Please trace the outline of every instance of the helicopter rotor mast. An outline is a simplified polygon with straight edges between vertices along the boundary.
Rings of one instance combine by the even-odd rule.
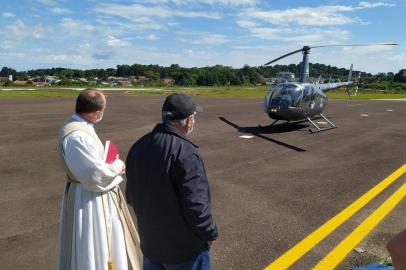
[[[300,83],[305,83],[309,78],[309,58],[310,48],[312,48],[308,46],[304,46],[302,49],[303,58],[301,66],[300,77]]]

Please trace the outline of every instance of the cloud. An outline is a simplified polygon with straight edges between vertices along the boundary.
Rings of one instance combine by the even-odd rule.
[[[120,33],[130,33],[135,31],[152,30],[159,30],[164,29],[166,27],[157,22],[147,18],[138,18],[132,21],[127,21],[123,22],[119,20],[108,15],[100,15],[96,20],[97,24],[101,27],[103,27],[112,31]]]
[[[177,26],[179,22],[175,21],[176,18],[193,18],[216,19],[220,19],[221,16],[217,13],[213,12],[186,10],[182,8],[170,8],[164,5],[156,6],[149,6],[137,4],[131,4],[99,3],[91,10],[96,14],[98,23],[113,31],[117,31],[118,30],[127,33],[141,32],[145,30],[165,30],[171,27]],[[155,36],[144,37],[144,39],[155,40]]]
[[[108,46],[113,47],[123,47],[130,46],[131,44],[130,42],[121,40],[114,37],[115,36],[108,35],[107,38],[106,42]]]
[[[49,11],[54,14],[58,15],[62,14],[66,14],[73,13],[73,11],[69,9],[64,7],[60,7],[59,5],[64,3],[66,1],[62,0],[38,0],[38,2],[42,5],[43,5],[47,6]]]
[[[49,6],[53,6],[58,4],[58,1],[56,0],[39,0],[38,2],[42,4],[48,5]]]
[[[284,40],[288,42],[294,42],[297,44],[317,44],[324,43],[322,44],[330,43],[330,44],[346,40],[348,40],[351,34],[349,31],[336,28],[331,28],[327,29],[317,29],[305,30],[303,34],[300,34],[301,31],[290,36],[285,37]]]
[[[257,0],[241,0],[237,1],[233,0],[197,0],[197,2],[205,4],[213,5],[232,6],[253,6],[259,3],[258,2]],[[189,2],[193,2],[191,1],[186,1]]]
[[[96,27],[89,23],[89,22],[82,20],[78,20],[70,18],[62,18],[58,26],[62,31],[65,35],[74,36],[79,36],[83,37],[84,36],[88,36],[92,34],[96,31]]]
[[[386,6],[387,7],[392,7],[396,5],[392,4],[384,3],[381,2],[372,4],[368,2],[360,2],[358,6],[331,5],[327,5],[315,7],[303,7],[281,10],[260,10],[256,8],[247,9],[247,10],[240,13],[240,17],[242,22],[249,20],[261,21],[277,25],[286,25],[293,24],[311,26],[327,26],[344,25],[358,23],[365,23],[357,17],[353,17],[342,14],[348,12],[352,12],[357,10],[374,8]]]
[[[158,4],[169,4],[171,3],[177,5],[203,4],[214,6],[228,6],[226,7],[234,6],[238,7],[243,6],[252,6],[256,5],[260,1],[256,0],[241,0],[237,1],[233,0],[150,0],[146,1],[136,1],[141,3]]]
[[[2,16],[6,18],[11,18],[15,17],[15,14],[9,12],[6,12],[2,13]]]
[[[375,3],[364,2],[364,1],[359,3],[359,7],[360,9],[365,8],[371,8],[382,7],[380,6],[385,7],[392,7],[396,6],[395,4],[379,2]]]
[[[68,59],[68,55],[64,54],[47,54],[46,57],[48,60],[57,62],[64,61]]]
[[[73,66],[86,65],[86,64],[91,62],[92,60],[91,56],[87,54],[79,53],[52,53],[46,50],[44,51],[39,51],[40,54],[45,55],[39,59],[35,59],[37,63],[43,65],[50,65],[54,66],[55,65],[71,67]]]
[[[301,46],[305,44],[313,44],[327,41],[332,43],[349,39],[351,35],[349,31],[340,29],[335,27],[324,28],[316,27],[286,27],[282,26],[270,27],[258,27],[254,24],[255,25],[245,24],[241,25],[248,25],[247,27],[251,33],[252,36],[262,39],[267,40],[271,40],[287,42],[291,43],[293,42]]]
[[[340,28],[341,26],[355,24],[367,25],[369,24],[353,14],[358,10],[382,7],[392,7],[395,5],[381,2],[377,3],[361,2],[357,6],[345,5],[324,5],[316,7],[300,7],[282,10],[262,10],[256,7],[247,9],[239,13],[236,23],[241,27],[248,30],[252,36],[262,39],[305,44],[313,44],[327,40],[331,43],[347,40],[351,37],[351,32]]]
[[[101,52],[97,52],[93,54],[92,53],[92,57],[97,60],[108,60],[113,58],[114,54],[112,51],[99,51]]]
[[[354,64],[354,69],[373,73],[382,72],[387,72],[389,71],[396,72],[404,66],[404,62],[399,62],[391,57],[396,56],[396,47],[390,46],[371,46],[367,47],[339,47],[335,49],[314,50],[310,60],[313,63],[320,63],[333,65],[339,67],[349,68],[350,64]]]
[[[17,52],[0,52],[0,56],[6,57],[17,58],[23,58],[27,56],[25,53]]]
[[[122,25],[116,25],[111,23],[111,20],[107,20],[110,24],[100,24],[98,21],[92,22],[85,20],[81,20],[70,18],[62,18],[59,24],[55,25],[53,31],[53,40],[59,40],[59,42],[64,42],[65,51],[64,55],[82,57],[80,64],[86,66],[100,66],[99,62],[105,63],[107,61],[113,62],[117,55],[117,49],[126,51],[129,49],[133,48],[132,42],[128,41],[129,34],[132,29],[128,29],[128,24]],[[71,63],[71,58],[64,59],[59,62],[67,62]],[[75,67],[78,64],[74,63]],[[53,57],[55,61],[57,58]],[[120,63],[118,62],[112,66]]]
[[[151,34],[145,37],[144,38],[144,39],[148,40],[152,40],[150,41],[154,40],[158,40],[161,39],[154,34]]]
[[[175,22],[168,22],[167,25],[171,27],[174,27],[179,25],[179,23]]]
[[[44,31],[46,31],[41,25],[33,26],[28,26],[24,24],[21,20],[17,20],[15,23],[6,25],[0,29],[0,40],[4,40],[0,43],[2,48],[7,49],[14,47],[17,44],[25,40],[40,39],[43,35]]]
[[[230,41],[227,37],[223,35],[206,32],[188,32],[186,33],[179,33],[178,36],[178,40],[189,44],[202,45],[215,46],[224,44],[230,42]]]
[[[288,28],[281,28],[261,27],[254,27],[250,28],[250,30],[253,35],[254,36],[262,39],[275,40],[283,40],[285,35],[286,36],[291,35],[295,33],[296,32],[292,29]]]
[[[73,11],[67,8],[53,7],[49,9],[53,14],[68,14],[73,12]]]
[[[195,17],[214,19],[218,19],[221,17],[218,13],[214,13],[204,12],[173,9],[166,7],[162,6],[149,7],[137,4],[128,5],[116,4],[105,3],[101,3],[93,9],[94,12],[103,14],[112,15],[125,18],[129,20],[138,22],[141,21],[147,22],[152,20],[149,18],[161,18],[159,19],[167,18],[178,17],[197,18]]]
[[[336,6],[324,6],[315,8],[305,7],[283,10],[261,11],[252,9],[244,12],[239,15],[243,18],[249,18],[277,25],[287,25],[292,24],[312,26],[341,25],[349,24],[362,21],[360,19],[347,16],[339,13],[346,9],[344,7]]]
[[[258,25],[259,24],[255,22],[247,19],[243,19],[241,20],[237,20],[237,24],[241,27],[251,29],[256,28]]]
[[[130,22],[121,22],[113,18],[107,17],[99,18],[92,22],[85,20],[80,20],[66,17],[61,19],[59,24],[56,26],[66,35],[72,37],[79,38],[82,40],[89,40],[96,41],[111,36],[110,41],[110,45],[115,43],[124,45],[127,44],[126,41],[123,43],[122,36],[127,37],[123,39],[126,39],[134,33],[139,31],[146,30],[158,30],[162,28],[154,23],[144,25],[140,25],[136,23]],[[122,42],[113,41],[113,37],[114,39],[118,39]]]
[[[389,61],[392,61],[397,63],[404,67],[404,63],[406,62],[406,54],[405,52],[401,52],[403,53],[393,54],[390,56],[388,58]]]

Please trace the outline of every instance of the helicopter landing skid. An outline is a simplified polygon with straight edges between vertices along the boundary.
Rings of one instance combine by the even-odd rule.
[[[333,124],[333,123],[324,116],[321,114],[320,113],[321,118],[323,118],[329,125],[328,127],[322,128],[320,127],[308,117],[305,118],[310,122],[311,126],[312,124],[316,129],[314,130],[310,129],[308,130],[312,133],[315,133],[324,131],[336,128],[338,127]]]

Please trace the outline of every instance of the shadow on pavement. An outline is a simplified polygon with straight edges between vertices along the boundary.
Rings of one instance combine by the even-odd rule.
[[[236,129],[242,133],[249,133],[263,139],[296,151],[300,152],[304,152],[307,150],[285,143],[277,140],[263,135],[261,134],[267,134],[287,132],[302,129],[309,126],[298,123],[293,123],[285,125],[281,125],[261,127],[262,126],[254,127],[241,127],[223,117],[218,117],[220,120]]]

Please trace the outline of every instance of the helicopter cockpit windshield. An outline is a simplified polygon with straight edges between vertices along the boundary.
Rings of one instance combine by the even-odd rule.
[[[287,109],[290,107],[298,107],[300,106],[303,94],[302,87],[299,85],[291,83],[285,83],[283,84],[279,84],[275,87],[270,89],[267,94],[265,101],[266,109],[269,110],[270,108]]]

